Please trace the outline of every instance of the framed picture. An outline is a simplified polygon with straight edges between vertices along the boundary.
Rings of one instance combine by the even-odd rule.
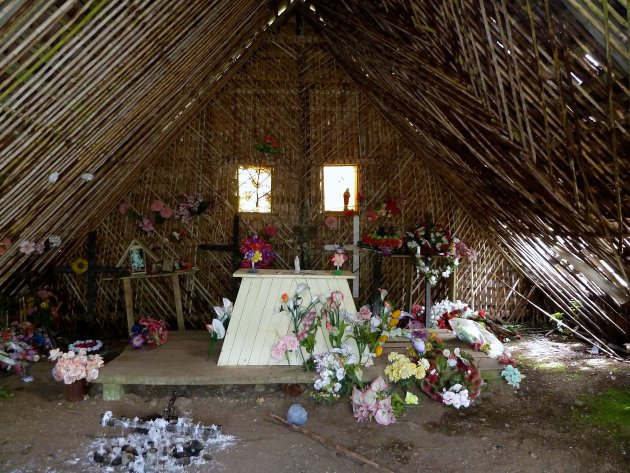
[[[174,261],[172,260],[164,260],[162,264],[162,272],[172,272],[174,268]]]
[[[144,248],[140,246],[134,246],[129,249],[129,259],[131,267],[131,273],[133,274],[146,272],[146,264]]]

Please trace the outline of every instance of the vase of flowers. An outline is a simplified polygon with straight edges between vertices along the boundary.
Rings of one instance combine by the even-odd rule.
[[[50,350],[49,359],[56,362],[55,366],[51,372],[56,381],[63,381],[66,385],[66,400],[73,402],[82,400],[86,390],[86,383],[94,380],[98,378],[99,370],[105,364],[100,355],[87,355],[85,350],[81,349],[78,354],[72,351],[67,352],[63,352],[59,349]]]
[[[130,336],[130,342],[133,348],[138,349],[145,347],[150,349],[154,349],[167,342],[168,336],[168,332],[165,321],[154,319],[150,317],[142,317],[132,328]]]
[[[341,267],[342,267],[344,263],[348,260],[348,257],[343,246],[338,246],[335,253],[331,257],[331,264],[336,268],[333,272],[334,275],[341,275],[342,273]]]
[[[276,255],[272,248],[271,244],[254,232],[248,238],[244,240],[240,248],[240,251],[243,256],[241,267],[248,269],[262,269],[270,267]]]

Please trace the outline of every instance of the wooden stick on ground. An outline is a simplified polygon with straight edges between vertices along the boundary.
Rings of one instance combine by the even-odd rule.
[[[347,448],[332,441],[318,434],[312,432],[302,427],[297,426],[288,422],[279,416],[272,413],[268,413],[270,418],[288,427],[292,430],[299,432],[338,452],[342,453],[356,461],[373,467],[374,468],[379,471],[391,473],[395,473],[394,471],[371,460],[359,454],[352,451]]]

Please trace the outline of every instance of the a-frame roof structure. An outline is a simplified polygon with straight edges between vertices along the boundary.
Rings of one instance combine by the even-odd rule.
[[[112,210],[150,164],[154,153],[183,127],[238,70],[268,33],[294,13],[309,22],[324,39],[331,53],[385,116],[404,135],[434,173],[458,193],[462,202],[475,214],[515,266],[561,306],[568,307],[578,298],[592,321],[589,331],[607,325],[620,335],[627,331],[623,316],[628,294],[630,200],[626,181],[630,172],[629,14],[626,1],[566,0],[492,0],[458,1],[350,0],[277,1],[246,0],[148,1],[67,0],[36,2],[13,0],[0,6],[0,235],[14,242],[0,259],[0,286],[15,287],[10,275],[22,269],[40,270],[54,263],[57,251],[33,259],[19,252],[19,243],[59,234],[66,248],[80,241]],[[58,182],[50,183],[49,174],[59,172]],[[92,182],[81,179],[84,172],[94,174]]]

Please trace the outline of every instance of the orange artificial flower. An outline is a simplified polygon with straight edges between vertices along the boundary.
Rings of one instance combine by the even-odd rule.
[[[283,293],[281,296],[281,300],[284,302],[288,302],[289,297],[287,293]]]

